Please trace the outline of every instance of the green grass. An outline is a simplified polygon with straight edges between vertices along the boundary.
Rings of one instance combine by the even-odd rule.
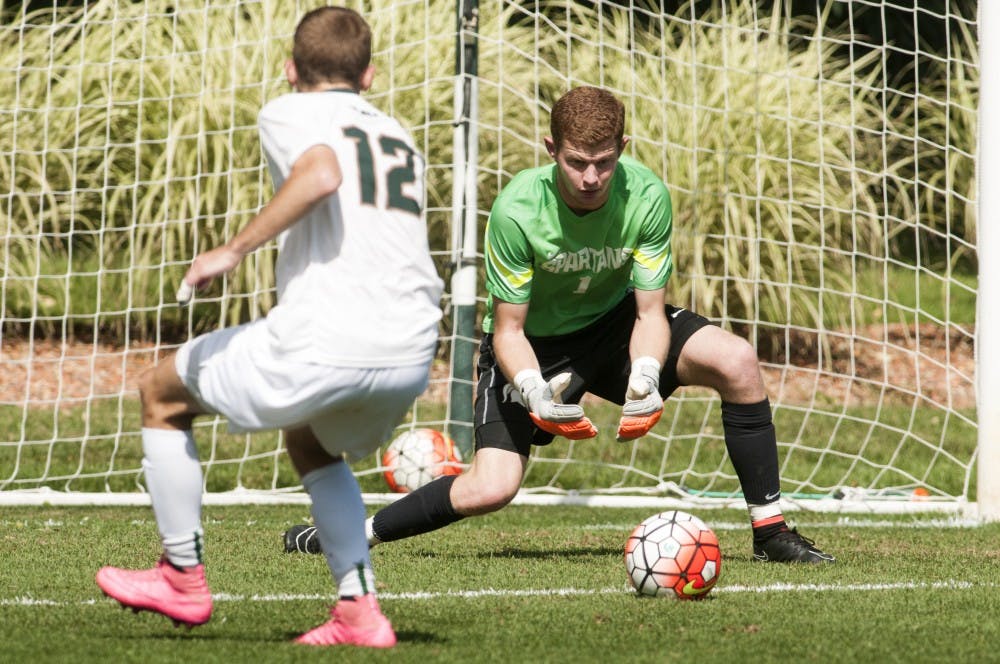
[[[879,488],[922,486],[936,496],[962,496],[968,480],[968,496],[975,496],[975,478],[971,471],[977,440],[974,412],[948,412],[902,403],[851,407],[819,403],[807,410],[782,406],[774,410],[785,493],[825,494],[840,486]],[[613,438],[621,408],[602,400],[586,404],[587,411],[600,430],[597,440],[574,442],[560,439],[548,446],[535,448],[524,485],[559,491],[582,491],[623,486],[652,491],[663,480],[697,491],[732,493],[740,491],[722,440],[719,403],[668,398],[663,417],[649,437],[624,445]],[[24,443],[0,444],[0,480],[12,481],[5,489],[46,487],[79,492],[134,491],[141,480],[141,447],[137,401],[111,399],[76,408],[40,408],[0,407],[0,429],[23,432]],[[203,417],[195,431],[205,469],[207,489],[212,492],[299,486],[278,434],[232,435]],[[352,464],[364,492],[383,493],[387,490],[378,468],[378,456],[374,455]],[[415,415],[426,426],[443,429],[444,405],[421,399]]]
[[[4,661],[144,662],[207,661],[309,662],[349,657],[351,661],[435,662],[653,662],[676,661],[723,662],[919,662],[995,660],[999,575],[996,547],[1000,524],[973,527],[939,526],[919,517],[837,520],[819,515],[791,515],[803,531],[839,557],[837,565],[820,568],[751,563],[749,533],[743,511],[698,511],[716,529],[725,556],[719,583],[706,602],[691,603],[637,598],[627,591],[621,550],[630,529],[651,510],[513,507],[483,518],[468,519],[436,533],[382,546],[372,551],[384,610],[397,630],[399,645],[390,652],[311,650],[288,643],[295,635],[323,621],[333,588],[322,557],[281,553],[280,532],[307,517],[306,507],[210,507],[205,510],[208,576],[217,598],[213,621],[195,630],[175,629],[165,617],[123,611],[99,592],[92,579],[100,565],[147,566],[160,550],[149,508],[4,508],[1,540],[5,563],[0,569],[0,633]]]

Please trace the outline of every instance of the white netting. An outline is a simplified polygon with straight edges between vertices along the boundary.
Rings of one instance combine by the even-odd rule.
[[[478,73],[474,128],[480,229],[495,194],[517,170],[549,161],[542,147],[552,101],[574,84],[605,85],[625,100],[631,153],[662,174],[674,197],[676,272],[669,289],[671,301],[707,315],[757,343],[776,417],[785,497],[830,510],[882,504],[957,507],[975,499],[976,408],[973,357],[976,297],[975,132],[979,73],[974,8],[956,9],[952,3],[822,2],[802,14],[781,3],[588,3],[483,1],[478,4]],[[302,2],[104,2],[24,15],[7,6],[0,28],[0,86],[11,92],[0,102],[0,214],[7,228],[4,247],[0,488],[113,493],[141,492],[135,374],[191,334],[262,314],[271,303],[271,249],[264,250],[188,311],[170,302],[192,252],[228,236],[268,198],[270,190],[253,123],[259,105],[283,90],[281,67]],[[536,452],[525,481],[525,496],[633,496],[738,501],[738,487],[722,441],[718,399],[691,388],[674,396],[654,436],[623,446],[604,433],[596,442],[558,442]],[[408,124],[428,160],[430,239],[446,279],[453,269],[452,196],[457,17],[455,2],[384,2],[358,4],[375,28],[378,77],[370,99]],[[197,430],[210,493],[247,489],[281,496],[299,486],[275,435],[228,437],[221,422],[207,420]],[[462,430],[451,418],[449,371],[444,360],[406,425]],[[617,411],[595,400],[586,406],[604,432],[613,432]],[[385,491],[373,460],[356,468],[366,492]],[[447,298],[441,358],[450,358],[454,337]]]

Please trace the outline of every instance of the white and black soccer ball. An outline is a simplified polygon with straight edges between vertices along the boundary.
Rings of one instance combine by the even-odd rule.
[[[429,428],[418,428],[401,434],[393,440],[382,455],[383,475],[390,489],[398,493],[408,493],[443,475],[459,475],[462,471],[463,467],[460,453],[452,439],[440,432]]]
[[[638,594],[648,596],[664,596],[682,599],[700,599],[705,597],[718,581],[721,570],[722,556],[716,535],[701,519],[683,511],[669,511],[656,514],[642,521],[633,531],[626,542],[624,560],[630,583]]]

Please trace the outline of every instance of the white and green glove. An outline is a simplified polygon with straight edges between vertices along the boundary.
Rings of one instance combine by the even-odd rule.
[[[617,433],[617,441],[629,441],[643,436],[655,425],[662,415],[663,401],[658,391],[661,367],[659,362],[651,357],[646,356],[637,358],[633,361],[622,413]]]
[[[539,371],[529,368],[518,373],[513,382],[533,422],[543,431],[575,440],[590,438],[597,436],[597,430],[579,404],[562,404],[562,394],[569,385],[572,376],[568,372],[560,374],[546,382]]]

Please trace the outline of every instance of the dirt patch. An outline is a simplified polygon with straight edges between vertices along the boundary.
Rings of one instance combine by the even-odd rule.
[[[804,334],[788,336],[778,342],[761,342],[762,370],[772,403],[806,405],[818,399],[854,405],[890,400],[920,401],[956,408],[975,407],[974,348],[972,337],[963,330],[927,324],[916,328],[900,326],[870,326],[851,333],[833,332],[822,345],[817,336]],[[40,340],[5,339],[0,346],[0,404],[22,404],[26,402],[74,405],[92,398],[136,395],[138,375],[174,350],[176,346],[140,344],[124,349],[97,343],[64,343]],[[446,399],[447,367],[436,364],[432,377],[431,398]]]
[[[878,403],[882,401],[921,401],[957,409],[975,407],[975,349],[972,334],[958,327],[945,328],[931,324],[914,327],[899,325],[874,325],[861,328],[853,333],[834,332],[828,335],[826,343],[821,345],[815,335],[802,334],[790,337],[786,344],[770,348],[761,343],[762,369],[772,402],[807,403],[819,397],[853,405]]]
[[[135,346],[125,349],[97,343],[63,343],[47,340],[4,339],[0,351],[0,368],[3,378],[0,388],[0,403],[13,404],[33,403],[74,405],[88,399],[138,393],[137,382],[139,374],[175,348],[153,345]]]

